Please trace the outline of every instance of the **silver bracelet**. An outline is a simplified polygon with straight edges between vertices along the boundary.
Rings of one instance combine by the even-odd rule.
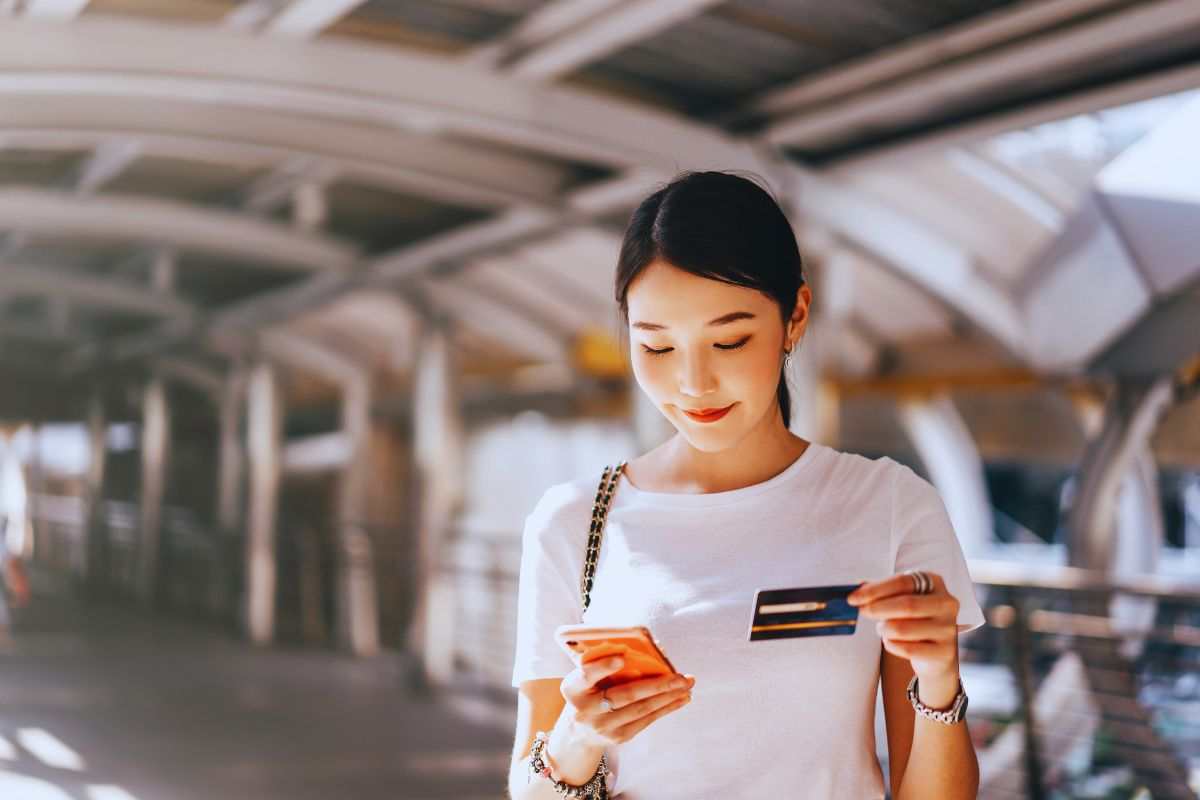
[[[545,731],[537,731],[532,747],[529,762],[529,778],[535,773],[552,781],[554,790],[561,796],[586,797],[592,800],[602,800],[607,797],[607,778],[609,773],[606,753],[602,753],[600,762],[594,774],[583,784],[575,786],[557,779],[553,776],[543,754],[549,738]]]
[[[906,693],[914,709],[922,716],[947,725],[952,725],[962,721],[965,717],[968,703],[968,699],[960,677],[958,681],[958,691],[951,706],[944,710],[936,710],[921,702],[918,695],[918,680],[915,674],[908,684]]]

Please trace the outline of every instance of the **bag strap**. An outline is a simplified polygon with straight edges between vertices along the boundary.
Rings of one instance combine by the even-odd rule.
[[[589,536],[580,588],[583,612],[590,606],[590,594],[593,584],[603,531],[614,488],[627,462],[622,461],[613,466],[608,464],[604,469],[597,492],[592,513]]]

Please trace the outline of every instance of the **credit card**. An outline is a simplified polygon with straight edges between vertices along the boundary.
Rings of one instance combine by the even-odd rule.
[[[753,613],[748,633],[749,641],[836,635],[852,635],[856,629],[859,609],[846,601],[846,597],[863,583],[845,585],[815,586],[774,589],[761,589],[756,592]]]

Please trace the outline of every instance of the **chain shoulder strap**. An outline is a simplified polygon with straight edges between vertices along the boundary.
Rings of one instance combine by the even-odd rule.
[[[593,585],[596,566],[600,549],[601,540],[608,510],[616,483],[627,462],[622,461],[614,466],[610,465],[606,466],[599,484],[593,508],[588,541],[580,587],[583,612],[590,606],[590,593]]]

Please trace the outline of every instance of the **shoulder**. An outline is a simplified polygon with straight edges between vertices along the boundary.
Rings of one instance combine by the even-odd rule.
[[[901,478],[901,473],[906,470],[911,473],[908,467],[886,456],[873,458],[851,451],[844,451],[823,444],[822,448],[827,455],[825,462],[826,466],[822,473],[823,479],[855,491],[869,491],[878,498],[880,490],[886,489],[889,493]]]
[[[909,466],[888,456],[870,457],[858,453],[825,447],[828,456],[819,475],[822,482],[835,489],[835,496],[848,505],[859,508],[890,507],[893,514],[921,513],[937,506],[941,501],[936,488]]]
[[[587,533],[599,480],[599,472],[595,477],[584,475],[552,485],[546,489],[527,516],[525,522],[525,536],[541,539],[549,535],[577,534],[582,536]]]

